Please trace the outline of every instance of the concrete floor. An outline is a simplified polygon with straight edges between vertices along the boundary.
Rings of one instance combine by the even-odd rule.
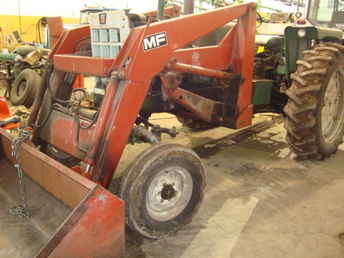
[[[141,239],[128,231],[127,238],[127,257],[132,258],[194,258],[206,257],[211,258],[278,258],[290,257],[335,258],[344,257],[344,240],[339,237],[344,230],[344,207],[343,203],[344,189],[344,146],[342,146],[336,155],[323,162],[297,162],[293,160],[284,140],[284,130],[282,124],[277,124],[270,129],[239,143],[229,142],[222,147],[209,145],[209,152],[203,153],[203,160],[208,172],[208,184],[204,201],[200,210],[191,223],[176,233],[156,241]],[[172,140],[193,147],[235,132],[224,128],[213,129],[205,132],[191,133],[183,128],[169,115],[153,117],[152,122],[165,126],[177,125],[182,134],[176,139]],[[147,145],[142,144],[127,147],[119,168],[121,172]],[[256,120],[267,119],[263,117]]]
[[[268,130],[237,144],[230,143],[213,154],[202,158],[208,170],[208,185],[203,205],[191,224],[186,226],[177,233],[156,241],[140,240],[132,234],[128,233],[127,257],[135,257],[198,258],[202,257],[215,258],[265,258],[270,257],[279,258],[290,257],[335,258],[344,257],[344,242],[339,236],[344,230],[344,206],[341,196],[344,196],[344,146],[338,151],[337,155],[323,162],[297,162],[293,160],[284,140],[284,131],[282,123]],[[223,128],[219,128],[201,137],[186,135],[181,137],[190,145],[196,141],[213,138],[232,131]]]

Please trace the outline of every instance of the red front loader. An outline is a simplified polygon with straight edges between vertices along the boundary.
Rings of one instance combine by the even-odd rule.
[[[96,201],[95,206],[90,204],[95,213],[87,216],[85,223],[101,228],[96,235],[89,233],[67,234],[68,226],[48,243],[42,257],[49,256],[61,241],[67,245],[90,236],[102,251],[100,256],[111,250],[112,243],[119,243],[120,237],[115,238],[116,224],[121,222],[120,201],[103,189],[109,187],[126,144],[141,142],[151,142],[152,146],[139,155],[127,169],[120,181],[116,180],[117,195],[125,201],[126,221],[131,228],[146,237],[155,239],[189,222],[199,207],[203,197],[206,183],[206,172],[199,157],[191,150],[181,145],[159,143],[162,132],[175,136],[174,130],[154,125],[148,120],[151,113],[166,112],[176,115],[180,121],[237,128],[241,128],[251,124],[253,111],[252,94],[253,59],[255,46],[256,4],[251,3],[218,9],[195,15],[188,15],[158,22],[154,22],[135,16],[135,21],[120,13],[114,18],[131,26],[130,32],[122,45],[106,42],[118,52],[114,58],[101,53],[97,56],[95,46],[105,46],[104,42],[95,40],[97,29],[104,29],[100,33],[120,38],[122,34],[121,28],[104,27],[112,16],[117,14],[100,13],[95,16],[100,27],[85,26],[65,31],[50,56],[43,79],[43,84],[34,104],[29,123],[32,130],[30,141],[21,145],[19,162],[25,173],[60,199],[73,200],[70,207],[76,207],[73,214],[83,217],[79,212],[84,211],[84,203]],[[72,87],[79,74],[96,77],[105,93],[100,103],[93,106],[83,105],[84,89]],[[230,28],[218,44],[211,46],[197,47],[196,40],[227,24]],[[1,162],[7,171],[11,170],[9,161],[18,162],[10,156],[9,137],[1,130],[1,142],[6,158]],[[111,199],[114,205],[112,210],[105,204]],[[67,225],[76,221],[73,216],[68,218]],[[77,195],[79,187],[75,185],[81,185],[84,192]],[[83,206],[74,206],[83,198]],[[88,242],[84,242],[83,247],[88,246]],[[107,219],[113,223],[107,224]],[[68,257],[64,255],[55,257]]]

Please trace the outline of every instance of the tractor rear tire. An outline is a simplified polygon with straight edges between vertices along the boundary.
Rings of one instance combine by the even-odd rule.
[[[152,239],[157,239],[166,234],[177,231],[180,227],[190,222],[193,216],[198,209],[203,198],[206,178],[206,174],[205,169],[199,157],[191,150],[183,146],[175,144],[156,144],[144,151],[128,168],[122,180],[119,196],[126,202],[126,220],[129,227],[143,236]]]
[[[28,108],[30,108],[33,103],[39,87],[41,86],[41,78],[34,70],[30,69],[23,69],[17,77],[13,83],[10,94],[10,100],[13,105],[24,105]]]
[[[315,46],[312,50],[307,50],[303,52],[303,59],[297,61],[297,71],[290,77],[293,79],[291,87],[286,92],[289,98],[288,102],[284,108],[286,116],[285,121],[285,127],[287,131],[287,141],[291,150],[296,154],[296,158],[304,160],[306,159],[323,160],[336,152],[339,145],[343,142],[344,126],[344,46],[334,43],[323,43]]]

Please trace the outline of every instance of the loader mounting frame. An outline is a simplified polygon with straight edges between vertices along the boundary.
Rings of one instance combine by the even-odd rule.
[[[227,80],[231,88],[231,79],[239,77],[239,82],[233,115],[231,119],[233,128],[241,128],[251,124],[253,109],[251,101],[252,97],[252,85],[253,63],[255,43],[256,4],[249,3],[214,10],[195,15],[190,15],[154,23],[132,29],[125,43],[116,59],[108,59],[74,55],[79,41],[86,38],[90,37],[90,28],[87,26],[66,31],[60,39],[50,57],[54,65],[53,78],[50,86],[56,94],[62,86],[63,73],[85,74],[110,78],[96,123],[87,130],[78,128],[73,117],[61,116],[53,112],[46,126],[44,140],[59,149],[82,160],[88,164],[87,169],[80,173],[105,187],[108,187],[118,164],[132,128],[151,84],[153,77],[160,74],[164,90],[170,98],[205,120],[211,121],[216,118],[220,103],[181,89],[177,83],[171,85],[166,77],[169,72],[187,72]],[[235,19],[238,20],[218,45],[206,47],[187,47],[194,41]],[[160,35],[160,41],[152,41],[153,35]],[[36,130],[35,135],[39,138],[44,130]],[[88,124],[87,120],[80,123]],[[162,40],[161,35],[166,35]]]

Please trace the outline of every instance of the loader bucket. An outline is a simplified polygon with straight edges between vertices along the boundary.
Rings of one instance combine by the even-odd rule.
[[[19,205],[21,196],[18,191],[17,172],[13,165],[14,161],[11,155],[11,143],[13,139],[5,130],[0,129],[0,258],[15,257],[59,257],[64,258],[71,257],[75,258],[90,257],[122,257],[124,253],[124,202],[102,187],[87,179],[47,156],[28,144],[24,143],[20,146],[20,162],[25,175],[23,180],[26,187],[28,209],[32,215],[28,218],[21,218],[10,212],[11,207]]]

